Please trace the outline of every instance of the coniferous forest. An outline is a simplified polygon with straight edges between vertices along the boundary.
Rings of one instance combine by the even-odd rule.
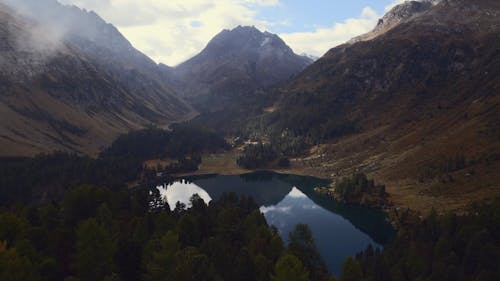
[[[392,242],[381,252],[370,247],[365,251],[357,255],[355,260],[349,260],[343,272],[355,272],[358,278],[348,280],[378,280],[382,281],[403,280],[500,280],[500,199],[496,199],[491,204],[471,206],[464,215],[449,214],[438,216],[436,212],[432,212],[427,218],[402,228],[396,239]]]
[[[276,230],[267,225],[256,204],[249,198],[239,198],[231,193],[207,206],[200,197],[193,196],[191,200],[192,205],[189,209],[179,203],[173,211],[159,198],[159,194],[147,189],[139,189],[131,191],[112,191],[107,188],[85,185],[66,192],[62,200],[34,207],[15,206],[3,209],[0,214],[0,279],[5,281],[16,280],[80,280],[85,281],[108,280],[280,280],[297,274],[308,280],[326,280],[326,271],[319,257],[310,233],[306,226],[299,226],[292,235],[292,243],[286,249]]]
[[[5,159],[2,163],[2,205],[0,211],[0,280],[125,280],[336,280],[328,272],[315,244],[312,234],[306,225],[298,225],[286,241],[282,241],[276,229],[268,224],[252,199],[229,194],[207,205],[198,195],[191,198],[192,208],[180,203],[172,209],[160,197],[158,190],[142,187],[130,188],[123,184],[141,175],[145,170],[139,163],[148,157],[171,153],[169,149],[155,149],[177,143],[177,138],[188,138],[189,134],[174,134],[151,130],[132,133],[119,139],[97,159],[61,153],[28,159]],[[466,214],[438,216],[435,211],[422,221],[408,213],[395,239],[382,250],[370,246],[364,251],[345,261],[339,280],[447,280],[451,276],[455,280],[498,280],[500,264],[500,199],[488,204],[471,206]],[[361,192],[363,188],[375,189],[374,183],[363,175],[357,175],[338,183],[339,192]],[[207,149],[224,149],[224,141],[206,143],[202,141],[182,152],[181,157]],[[142,152],[136,144],[144,139],[155,140]],[[119,162],[112,160],[114,155],[122,155]],[[131,152],[123,156],[120,150],[126,148]],[[42,190],[53,195],[48,201]]]

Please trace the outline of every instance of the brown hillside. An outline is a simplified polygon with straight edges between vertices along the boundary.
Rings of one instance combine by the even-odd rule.
[[[162,82],[158,66],[148,58],[133,48],[130,44],[113,26],[106,23],[95,14],[81,10],[75,7],[63,6],[55,1],[47,2],[32,2],[40,5],[39,16],[12,9],[0,2],[0,156],[30,156],[38,153],[59,150],[71,151],[88,154],[94,154],[107,145],[118,135],[134,129],[154,124],[162,125],[192,117],[192,108],[181,100]],[[63,26],[66,30],[62,33]]]
[[[313,149],[310,154],[322,157],[309,157],[308,164],[320,168],[323,175],[336,179],[356,171],[365,171],[387,185],[392,198],[399,205],[427,212],[432,207],[443,209],[458,209],[471,201],[487,199],[500,194],[500,57],[500,2],[487,0],[475,1],[450,0],[445,1],[369,41],[343,45],[333,49],[286,87],[276,112],[269,114],[273,129],[278,131],[286,128],[298,134],[314,137],[329,130],[329,124],[347,124],[354,128],[354,133],[321,142],[327,143]]]

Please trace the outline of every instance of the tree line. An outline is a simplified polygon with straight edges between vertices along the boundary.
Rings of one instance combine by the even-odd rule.
[[[290,243],[286,248],[275,227],[269,227],[254,201],[249,198],[228,194],[208,205],[197,195],[192,197],[190,209],[179,203],[172,212],[166,202],[160,198],[157,191],[144,188],[116,191],[90,185],[85,185],[67,191],[62,200],[35,207],[14,206],[0,210],[0,281],[32,280],[43,281],[102,281],[173,280],[177,281],[192,280],[254,280],[271,281],[292,280],[329,280],[329,276],[314,243],[310,230],[304,225],[299,225],[290,236]]]
[[[356,203],[366,205],[375,206],[379,206],[385,203],[388,196],[385,190],[385,186],[380,184],[375,184],[374,179],[368,179],[364,173],[357,173],[349,177],[346,177],[340,180],[335,186],[335,194],[338,201],[349,203]]]
[[[492,203],[471,206],[464,215],[449,214],[440,216],[434,211],[426,218],[414,224],[403,227],[394,241],[388,244],[383,251],[369,247],[353,259],[349,260],[348,271],[357,276],[357,280],[377,281],[416,280],[475,280],[488,281],[500,280],[500,199],[496,198]]]
[[[53,198],[60,198],[64,194],[64,190],[84,184],[92,184],[117,189],[125,188],[128,182],[140,180],[145,181],[154,179],[156,173],[147,169],[143,164],[145,160],[168,157],[178,160],[171,167],[171,173],[196,170],[201,160],[200,154],[204,152],[227,149],[227,144],[223,137],[211,131],[187,124],[174,125],[172,130],[168,131],[156,128],[150,128],[131,132],[121,136],[95,158],[66,152],[58,152],[38,155],[32,158],[0,158],[0,204],[19,202],[29,203],[46,200]]]

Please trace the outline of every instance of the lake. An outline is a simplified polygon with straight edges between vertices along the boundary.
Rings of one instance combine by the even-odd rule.
[[[280,174],[268,172],[258,172],[244,175],[216,175],[188,177],[163,186],[159,187],[161,195],[165,197],[171,208],[175,208],[176,202],[181,202],[189,206],[189,200],[194,193],[198,194],[207,203],[218,198],[225,193],[232,192],[242,195],[251,196],[259,206],[269,225],[274,225],[279,231],[284,241],[288,241],[288,234],[300,223],[309,225],[320,253],[325,261],[330,272],[339,275],[342,264],[347,257],[352,256],[365,249],[371,243],[374,247],[381,247],[392,238],[394,232],[381,211],[356,205],[348,205],[339,203],[331,198],[314,192],[315,187],[328,185],[329,181],[312,177]]]

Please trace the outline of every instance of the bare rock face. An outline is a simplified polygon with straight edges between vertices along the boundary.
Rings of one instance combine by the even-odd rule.
[[[407,1],[401,4],[394,7],[379,20],[376,26],[373,30],[368,33],[354,38],[349,41],[351,44],[356,42],[370,40],[390,30],[399,24],[403,22],[407,21],[416,16],[427,11],[435,5],[439,3],[442,0],[423,0],[419,1]]]
[[[73,6],[64,6],[55,1],[25,1],[1,0],[0,5],[0,109],[2,116],[0,123],[0,155],[7,156],[29,155],[56,150],[66,150],[92,154],[109,143],[119,134],[151,124],[163,124],[192,117],[194,111],[172,91],[162,78],[159,66],[134,48],[118,31],[115,27],[105,22],[93,12],[88,12]]]
[[[170,70],[177,79],[176,89],[184,96],[196,101],[201,99],[209,103],[219,104],[222,99],[232,99],[243,93],[252,92],[259,89],[271,86],[284,81],[297,74],[311,64],[312,60],[308,57],[296,55],[290,47],[280,38],[276,35],[268,32],[262,32],[254,27],[240,26],[232,30],[224,30],[214,37],[200,54]],[[207,107],[213,107],[208,103]]]

